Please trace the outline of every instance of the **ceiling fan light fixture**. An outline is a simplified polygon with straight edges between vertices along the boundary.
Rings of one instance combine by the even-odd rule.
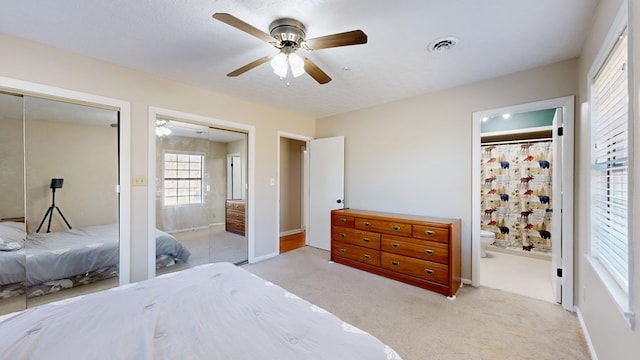
[[[294,53],[292,53],[288,55],[288,59],[292,74],[295,78],[305,73],[304,66],[304,60],[298,55]]]
[[[273,57],[269,63],[270,63],[274,73],[282,78],[288,77],[287,76],[287,71],[289,66],[287,63],[287,55],[286,55],[282,52],[277,55]]]

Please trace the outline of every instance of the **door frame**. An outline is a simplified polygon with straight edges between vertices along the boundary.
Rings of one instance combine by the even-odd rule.
[[[472,286],[479,286],[481,273],[479,269],[480,253],[480,224],[481,218],[480,197],[481,177],[480,179],[481,137],[480,129],[482,117],[500,113],[516,113],[554,108],[560,108],[563,112],[563,143],[562,166],[563,171],[561,200],[562,206],[562,256],[561,260],[562,268],[562,307],[569,311],[574,311],[574,273],[573,269],[574,261],[573,213],[574,213],[573,205],[574,147],[575,96],[558,98],[475,112],[472,116],[472,199],[471,216],[472,222],[471,230],[472,242]]]
[[[303,182],[302,186],[304,207],[302,205],[303,213],[302,215],[303,227],[307,231],[309,220],[309,154],[308,150],[310,141],[314,139],[308,136],[281,131],[277,131],[277,140],[276,183],[276,226],[277,254],[280,254],[280,201],[281,191],[280,193],[281,179],[280,169],[281,157],[281,139],[283,138],[296,140],[305,142],[306,150],[303,155]],[[308,244],[308,236],[305,236],[305,244]]]
[[[65,101],[77,104],[113,109],[118,109],[120,114],[119,129],[119,177],[118,182],[119,204],[119,285],[130,284],[131,264],[130,221],[131,197],[131,165],[131,106],[129,102],[125,101],[62,88],[4,77],[0,76],[0,89],[25,95],[60,101]]]
[[[183,112],[151,106],[148,107],[148,158],[150,159],[156,151],[156,140],[155,129],[157,116],[168,117],[205,125],[240,131],[247,134],[247,162],[246,167],[247,171],[246,180],[247,187],[246,204],[246,232],[249,264],[255,262],[255,234],[254,230],[255,218],[255,208],[254,204],[255,198],[255,126],[239,123]],[[147,270],[148,278],[156,277],[155,258],[155,250],[156,206],[156,161],[148,160],[147,179],[148,217],[147,219],[148,233],[147,245],[148,249]]]

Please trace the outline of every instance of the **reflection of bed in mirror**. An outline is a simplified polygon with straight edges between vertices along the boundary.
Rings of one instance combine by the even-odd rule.
[[[191,268],[132,284],[39,306],[21,312],[0,317],[0,342],[2,346],[2,355],[9,359],[43,358],[50,359],[87,359],[91,358],[120,359],[369,359],[401,360],[394,350],[372,335],[342,320],[328,311],[318,307],[272,283],[230,263],[212,263]]]
[[[25,240],[25,224],[20,222],[10,221],[2,221],[0,224],[0,299],[8,298],[14,296],[24,294],[25,266],[25,252],[24,248]]]
[[[3,269],[0,273],[0,285],[6,287],[6,291],[17,290],[15,283],[23,282],[26,286],[27,297],[32,297],[46,294],[107,278],[118,276],[119,252],[118,224],[108,224],[48,233],[35,233],[27,235],[26,241],[22,241],[23,247],[14,244],[14,251],[1,251],[0,256],[0,263]],[[178,262],[186,262],[190,255],[189,251],[172,236],[165,232],[156,229],[156,268],[170,266]],[[7,228],[18,223],[2,222],[0,228]],[[12,272],[5,271],[5,263],[11,265]]]

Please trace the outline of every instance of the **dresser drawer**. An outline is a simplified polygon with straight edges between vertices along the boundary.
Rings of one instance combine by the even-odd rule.
[[[355,228],[363,230],[378,232],[410,237],[412,234],[412,225],[410,224],[400,222],[379,220],[362,218],[355,218]]]
[[[245,215],[245,213],[243,212],[235,211],[231,210],[227,210],[225,215],[227,220],[233,220],[244,221]]]
[[[331,222],[333,226],[337,226],[353,228],[354,226],[355,221],[355,217],[351,216],[347,216],[339,214],[332,214],[331,218]]]
[[[341,257],[364,263],[376,266],[380,266],[380,251],[372,249],[340,242],[334,241],[332,244],[332,255]]]
[[[227,201],[225,205],[227,209],[232,209],[237,211],[244,212],[245,210],[245,203],[240,201]]]
[[[355,245],[362,246],[378,250],[380,249],[380,234],[376,233],[359,230],[337,226],[333,226],[331,234],[332,240]]]
[[[413,225],[413,237],[422,239],[444,243],[449,243],[449,229],[445,228],[429,226],[421,225]]]
[[[437,242],[398,237],[389,235],[382,235],[381,242],[381,251],[432,261],[444,264],[448,264],[449,258],[448,244],[439,243]]]
[[[226,223],[225,230],[231,232],[237,233],[243,235],[244,235],[245,231],[245,222],[243,221],[231,220],[227,220]]]
[[[434,262],[414,258],[385,252],[381,252],[381,266],[384,268],[431,281],[445,285],[449,284],[448,266]]]

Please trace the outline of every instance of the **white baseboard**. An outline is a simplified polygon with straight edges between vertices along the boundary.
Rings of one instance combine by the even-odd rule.
[[[301,233],[305,231],[304,229],[293,229],[295,230],[291,230],[280,232],[280,237]]]
[[[225,225],[224,221],[223,223],[218,223],[197,227],[192,228],[180,229],[175,230],[167,231],[167,233],[171,234],[187,232],[194,231],[205,230],[209,228],[209,227],[216,226]]]
[[[464,278],[461,278],[461,282],[466,285],[472,285],[472,281],[468,279]]]
[[[580,325],[582,329],[589,351],[592,360],[597,360],[598,358],[589,335],[589,333],[583,318],[580,310],[579,307],[575,306],[574,309],[578,317]]]
[[[255,263],[263,261],[270,259],[279,255],[279,253],[277,252],[273,252],[275,253],[272,253],[256,257],[252,258],[254,259],[248,259],[249,263]]]

